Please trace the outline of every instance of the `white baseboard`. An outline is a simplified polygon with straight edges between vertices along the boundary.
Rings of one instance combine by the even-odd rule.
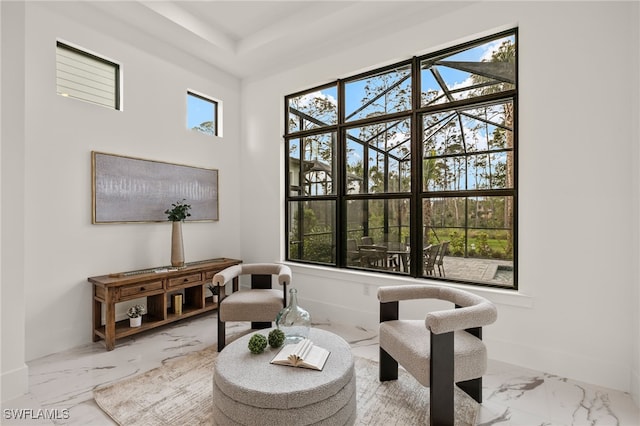
[[[26,364],[23,364],[23,366],[17,369],[2,373],[0,377],[1,391],[0,401],[5,402],[22,396],[28,393],[28,368]]]

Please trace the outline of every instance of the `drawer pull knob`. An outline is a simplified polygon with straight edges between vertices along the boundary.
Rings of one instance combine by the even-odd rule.
[[[185,283],[189,281],[188,278],[184,278],[183,282],[185,282]]]
[[[143,291],[145,290],[145,287],[141,287],[140,290]]]

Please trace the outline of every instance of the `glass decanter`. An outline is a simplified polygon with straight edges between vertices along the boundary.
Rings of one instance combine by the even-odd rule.
[[[284,332],[285,336],[285,344],[297,343],[302,340],[308,337],[311,325],[311,318],[309,312],[300,307],[297,300],[297,291],[295,288],[291,288],[289,292],[290,296],[289,303],[286,307],[281,310],[277,316],[276,321],[277,328]]]

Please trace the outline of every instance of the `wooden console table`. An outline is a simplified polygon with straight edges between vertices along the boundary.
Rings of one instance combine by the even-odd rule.
[[[93,342],[104,339],[107,351],[114,350],[116,339],[132,335],[186,318],[216,309],[217,305],[211,296],[206,298],[206,285],[211,283],[213,276],[218,272],[230,266],[241,263],[240,259],[218,258],[188,263],[183,267],[177,268],[167,266],[112,274],[87,278],[93,286],[93,316],[92,320]],[[147,314],[143,316],[142,327],[129,328],[128,319],[116,322],[115,315],[115,307],[117,303],[143,297],[147,298]],[[182,314],[169,313],[167,301],[170,295],[184,292]],[[105,324],[102,325],[102,304],[105,304]]]

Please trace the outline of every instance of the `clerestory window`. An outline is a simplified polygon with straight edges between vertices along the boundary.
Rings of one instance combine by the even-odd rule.
[[[489,286],[517,289],[517,34],[515,29],[331,83],[285,97],[287,260]]]
[[[57,41],[56,48],[56,79],[57,93],[63,96],[77,99],[117,110],[121,110],[120,91],[120,66],[116,63],[76,47]]]
[[[211,136],[222,136],[221,115],[221,102],[207,96],[190,91],[187,91],[187,128]]]

